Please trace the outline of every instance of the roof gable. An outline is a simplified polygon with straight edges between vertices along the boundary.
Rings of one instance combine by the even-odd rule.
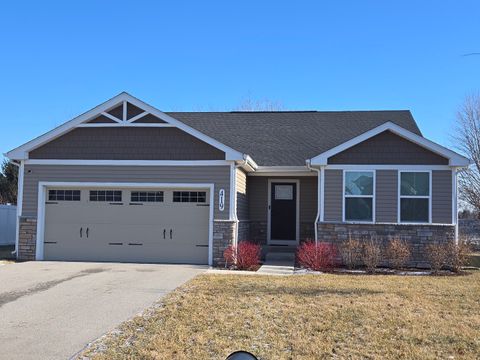
[[[236,150],[174,118],[149,105],[125,92],[116,96],[81,115],[38,137],[8,152],[6,156],[11,159],[18,160],[28,159],[28,152],[33,150],[57,138],[78,127],[175,127],[224,152],[226,160],[242,160],[247,156]]]
[[[448,159],[448,165],[461,167],[470,165],[470,161],[466,158],[457,153],[414,133],[403,128],[391,122],[387,122],[379,126],[334,147],[314,157],[309,161],[311,165],[327,165],[330,158],[377,135],[387,131],[395,134],[407,140],[447,159]]]

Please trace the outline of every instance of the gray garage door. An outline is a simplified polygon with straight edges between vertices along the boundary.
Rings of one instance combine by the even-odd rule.
[[[208,264],[209,204],[209,190],[189,189],[153,189],[91,188],[87,189],[75,188],[47,188],[45,211],[44,260],[102,261]]]

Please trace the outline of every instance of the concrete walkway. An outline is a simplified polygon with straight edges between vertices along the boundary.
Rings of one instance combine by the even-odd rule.
[[[55,262],[30,262],[26,263],[8,264],[0,267],[0,337],[2,341],[0,359],[30,359],[41,360],[68,359],[81,350],[90,342],[112,330],[122,322],[140,313],[166,294],[196,275],[205,271],[207,266],[131,264]]]

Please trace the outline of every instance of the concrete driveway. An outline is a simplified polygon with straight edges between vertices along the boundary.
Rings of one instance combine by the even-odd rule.
[[[95,263],[51,262],[27,262],[0,266],[0,336],[1,342],[0,359],[69,359],[89,343],[128,319],[139,313],[164,295],[198,274],[206,270],[207,266]]]

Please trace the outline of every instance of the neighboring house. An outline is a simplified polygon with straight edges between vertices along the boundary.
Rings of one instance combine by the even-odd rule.
[[[6,154],[20,166],[18,212],[17,257],[21,260],[68,260],[190,263],[222,265],[224,248],[243,240],[251,240],[267,245],[295,245],[307,239],[340,243],[350,234],[384,237],[402,234],[413,246],[415,264],[422,264],[424,244],[434,241],[447,241],[455,238],[457,221],[457,171],[470,163],[468,159],[423,137],[409,111],[359,111],[337,112],[297,111],[262,112],[162,112],[126,93],[122,93],[95,108]]]

